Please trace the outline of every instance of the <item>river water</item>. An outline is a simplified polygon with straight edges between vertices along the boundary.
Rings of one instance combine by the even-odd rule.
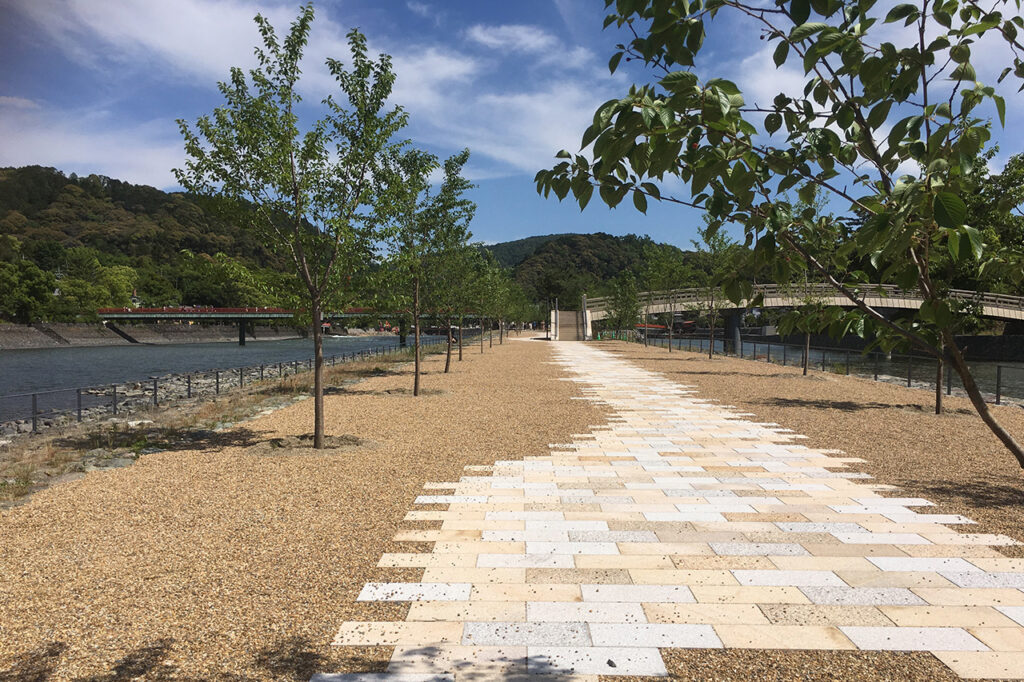
[[[305,361],[313,355],[312,342],[309,338],[266,341],[250,341],[244,347],[230,342],[156,345],[121,345],[117,346],[7,350],[0,351],[0,422],[30,414],[30,403],[27,397],[9,398],[13,394],[23,394],[142,381],[152,377],[258,365]],[[325,336],[324,341],[324,355],[329,356],[398,346],[398,336],[369,336],[359,337]],[[425,343],[437,341],[444,337],[423,337]]]

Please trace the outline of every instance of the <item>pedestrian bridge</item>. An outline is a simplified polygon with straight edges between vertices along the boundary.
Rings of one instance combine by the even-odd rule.
[[[812,303],[827,306],[853,307],[852,302],[829,285],[823,283],[793,286],[754,285],[753,298],[736,305],[719,297],[716,301],[725,303],[724,308],[754,308],[753,301],[758,296],[763,297],[755,306],[761,308],[791,308]],[[706,309],[711,303],[708,288],[687,288],[661,291],[641,292],[639,298],[644,311],[651,314]],[[1024,297],[966,290],[951,290],[950,295],[955,299],[977,305],[981,316],[1005,320],[1024,320]],[[915,310],[919,309],[924,299],[919,292],[903,290],[893,285],[858,286],[864,302],[873,308]],[[611,313],[611,297],[585,299],[585,310],[579,314],[577,325],[588,339],[591,335],[593,322],[609,317]]]

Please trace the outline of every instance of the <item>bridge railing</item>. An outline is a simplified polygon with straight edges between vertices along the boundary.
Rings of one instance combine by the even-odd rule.
[[[836,289],[825,283],[787,285],[765,284],[753,286],[755,296],[759,294],[765,299],[775,298],[790,301],[798,301],[803,299],[832,298],[843,297]],[[641,292],[639,296],[642,305],[662,306],[675,304],[682,307],[707,302],[707,288],[682,288],[661,291]],[[1004,294],[955,289],[949,292],[954,299],[1010,310],[1024,311],[1024,297]],[[893,285],[850,285],[850,287],[863,297],[877,296],[884,298],[924,301],[921,295],[917,290],[905,290]],[[587,309],[593,312],[605,311],[611,306],[611,297],[587,298]]]

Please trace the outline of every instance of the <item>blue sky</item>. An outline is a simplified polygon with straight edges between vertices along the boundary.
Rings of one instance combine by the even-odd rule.
[[[653,238],[689,248],[700,214],[679,207],[653,205],[645,217],[626,204],[611,211],[595,200],[582,214],[574,204],[539,198],[532,183],[535,172],[554,163],[553,156],[561,148],[575,149],[597,106],[647,76],[626,68],[611,77],[606,62],[623,35],[601,28],[604,12],[602,0],[335,0],[316,3],[317,16],[306,57],[302,89],[307,102],[317,102],[333,89],[322,60],[328,56],[346,60],[345,32],[357,26],[368,36],[371,49],[392,54],[398,76],[393,99],[411,113],[407,135],[418,145],[443,156],[467,146],[474,152],[468,172],[478,185],[472,196],[479,208],[472,229],[476,239],[492,242],[558,232],[649,233]],[[96,173],[173,190],[172,168],[183,164],[183,152],[175,118],[193,120],[222,103],[215,84],[226,77],[231,66],[250,66],[258,34],[251,18],[260,11],[283,33],[297,13],[298,2],[231,0],[5,0],[0,5],[0,166],[42,164],[81,174]],[[753,23],[736,21],[712,27],[703,75],[733,77],[750,100],[766,102],[780,90],[792,92],[803,84],[798,68],[776,70],[769,57],[772,46],[760,41]],[[1002,160],[1022,149],[1015,131],[1021,99],[1012,97],[1007,132],[999,134]],[[976,48],[974,63],[982,77],[1001,68],[1001,53],[988,55]]]

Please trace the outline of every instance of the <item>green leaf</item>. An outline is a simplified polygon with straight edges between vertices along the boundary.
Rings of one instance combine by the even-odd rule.
[[[904,19],[905,19],[919,13],[918,9],[915,5],[909,4],[899,4],[892,8],[886,16],[884,23],[890,23]]]
[[[610,73],[615,73],[623,56],[624,52],[618,52],[613,55],[609,61],[609,67]]]
[[[956,231],[952,230],[948,232],[947,243],[947,248],[954,261],[960,261],[960,234]]]
[[[1006,104],[1004,98],[997,95],[993,95],[992,98],[995,104],[999,118],[1001,126],[1005,127]]]
[[[790,13],[794,24],[799,25],[807,21],[811,10],[809,0],[793,0],[790,4]]]
[[[949,51],[950,58],[955,62],[959,64],[969,61],[971,51],[969,45],[965,43],[959,43],[959,44],[952,46]]]
[[[673,92],[678,92],[697,84],[697,77],[694,73],[687,71],[674,71],[665,75],[660,82],[663,87]]]
[[[870,112],[867,118],[868,125],[872,128],[876,129],[884,123],[888,117],[893,101],[892,99],[885,99],[874,107]]]
[[[636,209],[645,214],[647,209],[647,200],[645,195],[641,191],[634,189],[633,192],[633,202]]]
[[[939,226],[947,228],[958,228],[963,224],[967,211],[966,205],[960,197],[950,192],[939,192],[935,197],[933,206],[935,219]]]
[[[950,75],[949,80],[960,81],[976,81],[976,72],[972,65],[968,62],[963,62],[954,69]]]
[[[789,37],[790,42],[800,42],[821,31],[828,27],[826,24],[818,22],[807,22],[793,28]]]
[[[772,134],[780,128],[782,124],[782,117],[777,113],[771,113],[766,116],[764,122],[766,131],[770,134]]]
[[[980,260],[983,254],[983,248],[984,246],[981,233],[977,228],[969,227],[970,226],[964,228],[964,232],[967,234],[975,260]]]
[[[786,60],[788,56],[790,45],[787,41],[783,40],[782,39],[774,51],[773,56],[774,63],[777,67],[781,66]]]

